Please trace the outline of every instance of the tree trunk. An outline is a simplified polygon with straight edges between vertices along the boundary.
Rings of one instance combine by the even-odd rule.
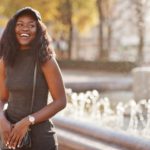
[[[142,29],[139,29],[139,34],[138,32],[139,36],[139,42],[138,49],[137,62],[138,65],[142,65],[142,64],[144,61],[144,56],[143,52],[144,48],[144,33]]]
[[[99,49],[100,47],[99,53],[99,57],[102,58],[103,52],[103,18],[102,5],[102,0],[97,0],[97,4],[99,15],[99,23],[100,21],[99,26]]]
[[[105,40],[105,35],[109,36],[108,35],[108,31],[107,34],[105,34],[104,29],[105,28],[107,28],[107,25],[105,23],[107,22],[105,22],[106,20],[105,15],[107,14],[104,14],[104,10],[105,9],[107,9],[102,7],[104,7],[104,1],[102,0],[97,0],[97,6],[99,14],[99,23],[100,21],[99,26],[99,50],[100,48],[99,53],[99,57],[101,60],[105,60],[108,59],[108,52],[107,41],[106,41]],[[107,11],[108,10],[105,10],[106,13]],[[106,4],[106,1],[105,2]],[[106,39],[107,40],[107,37]]]
[[[112,28],[111,24],[108,24],[108,48],[107,46],[108,51],[107,53],[109,56],[110,51],[111,53],[112,45]]]
[[[106,7],[107,11],[106,9],[107,16],[106,21],[107,19],[107,36],[106,51],[106,56],[108,60],[108,58],[112,48],[112,21],[111,16],[112,10],[110,4],[109,5],[110,1],[108,0],[106,2]]]
[[[136,5],[136,12],[137,16],[136,16],[138,21],[137,22],[137,26],[139,41],[138,47],[137,58],[137,63],[138,65],[142,65],[142,64],[144,61],[144,53],[143,55],[144,47],[144,18],[143,5],[141,1],[142,0],[135,0],[134,2]]]
[[[72,6],[70,0],[67,0],[68,12],[68,17],[69,25],[68,29],[69,27],[68,31],[69,29],[68,34],[69,34],[68,39],[68,56],[70,60],[72,56],[72,48],[73,34],[73,29],[72,16]]]
[[[69,27],[69,33],[68,46],[68,54],[70,60],[72,57],[72,48],[73,34],[73,28],[71,24]]]

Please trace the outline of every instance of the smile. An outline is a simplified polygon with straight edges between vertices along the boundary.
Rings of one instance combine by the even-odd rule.
[[[31,35],[24,33],[19,35],[21,36],[19,37],[29,37]]]

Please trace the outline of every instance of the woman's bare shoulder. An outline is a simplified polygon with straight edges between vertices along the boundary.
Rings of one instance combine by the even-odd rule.
[[[52,57],[52,58],[46,61],[42,66],[43,69],[48,69],[52,70],[56,68],[59,68],[57,61],[56,61],[55,57]]]

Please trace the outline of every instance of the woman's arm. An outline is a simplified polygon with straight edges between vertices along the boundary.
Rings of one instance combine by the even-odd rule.
[[[39,111],[31,115],[35,117],[35,123],[39,123],[44,121],[50,118],[56,114],[58,112],[63,109],[66,105],[66,97],[65,90],[62,78],[61,72],[57,63],[55,59],[55,58],[52,57],[51,59],[47,61],[43,66],[42,64],[42,70],[43,72],[48,85],[49,90],[51,94],[53,101],[45,107]]]
[[[8,91],[5,84],[6,73],[5,72],[5,66],[3,60],[4,59],[0,59],[0,116],[3,116],[3,112],[4,104],[7,103],[9,94],[8,95]]]
[[[0,133],[2,137],[3,141],[4,139],[4,143],[6,146],[6,143],[11,131],[11,125],[10,123],[6,118],[3,111],[4,105],[6,102],[7,104],[8,96],[9,96],[8,91],[5,84],[5,80],[6,76],[5,71],[5,66],[3,60],[4,59],[0,59]]]

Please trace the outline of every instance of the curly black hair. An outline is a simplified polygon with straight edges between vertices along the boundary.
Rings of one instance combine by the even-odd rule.
[[[3,59],[7,66],[8,65],[12,66],[14,63],[17,53],[18,49],[19,51],[19,47],[20,47],[16,37],[15,29],[17,18],[18,17],[12,17],[8,22],[5,28],[0,41],[0,58],[4,58]],[[35,60],[39,62],[39,63],[43,63],[45,62],[53,56],[55,56],[55,53],[52,47],[51,43],[51,39],[49,35],[48,34],[47,29],[44,23],[40,20],[35,19],[37,20],[37,31],[35,39],[32,41],[31,45],[32,51],[33,49],[34,53]]]

